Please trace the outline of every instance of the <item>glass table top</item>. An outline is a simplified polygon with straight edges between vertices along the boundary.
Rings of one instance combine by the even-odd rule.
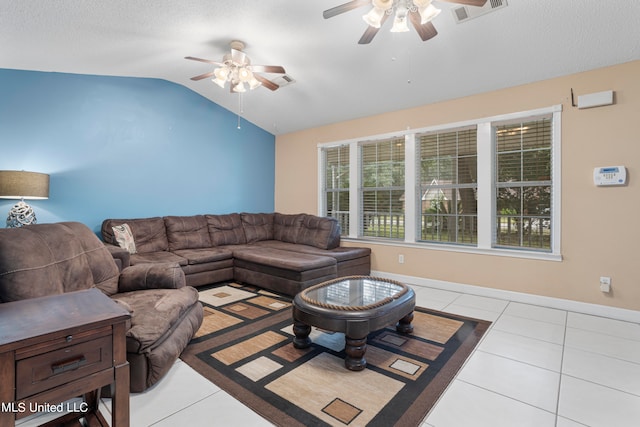
[[[345,278],[332,281],[317,285],[302,291],[302,294],[309,303],[315,303],[346,307],[354,307],[371,306],[396,297],[400,294],[406,291],[407,287],[399,283],[378,278],[362,277],[356,278]]]

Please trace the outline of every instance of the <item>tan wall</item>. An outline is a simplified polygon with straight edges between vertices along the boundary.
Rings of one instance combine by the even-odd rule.
[[[417,128],[540,108],[562,104],[562,261],[544,261],[382,245],[369,245],[373,251],[373,269],[390,273],[468,284],[636,310],[640,310],[640,161],[640,138],[635,130],[640,118],[640,60],[620,65],[402,111],[338,123],[279,136],[276,140],[276,171],[275,206],[277,211],[289,213],[299,212],[316,213],[318,195],[317,144]],[[594,166],[623,165],[627,167],[628,187],[594,187],[592,176]],[[615,90],[615,105],[579,110],[571,106],[570,91],[572,87],[576,96],[607,90]],[[613,292],[604,295],[599,289],[599,276],[611,276]],[[405,264],[397,263],[399,253],[405,254]]]

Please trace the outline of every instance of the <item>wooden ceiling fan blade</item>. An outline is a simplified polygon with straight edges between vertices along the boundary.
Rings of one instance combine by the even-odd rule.
[[[190,80],[197,81],[214,76],[214,73],[213,71],[200,75],[190,78],[192,79]]]
[[[422,41],[426,41],[436,36],[438,33],[431,21],[421,25],[421,18],[418,12],[411,12],[409,15],[411,22],[416,30]]]
[[[376,28],[377,27],[368,26],[367,28],[358,42],[358,44],[367,44],[371,42],[385,22],[389,16],[389,15],[385,13],[382,18],[380,23],[380,27]]]
[[[216,61],[199,58],[188,56],[184,58],[187,59],[206,63],[211,64],[222,66],[223,64],[219,62]]]
[[[277,90],[280,86],[273,82],[257,74],[254,74],[254,76],[257,80],[261,82],[263,86],[273,91]]]
[[[281,66],[265,65],[251,65],[251,70],[255,72],[260,72],[273,73],[284,74],[286,73],[285,69]]]
[[[454,3],[472,6],[480,7],[484,6],[487,1],[488,0],[437,0],[450,3]]]
[[[369,44],[373,39],[378,32],[380,28],[376,28],[369,25],[361,37],[358,42],[358,44]]]
[[[335,16],[355,9],[367,5],[372,5],[372,0],[354,0],[347,3],[328,9],[323,12],[323,18],[327,19]]]

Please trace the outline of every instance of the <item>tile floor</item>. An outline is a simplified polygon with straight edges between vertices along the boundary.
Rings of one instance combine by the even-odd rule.
[[[416,286],[417,305],[495,322],[437,404],[423,422],[422,427],[514,427],[571,427],[586,426],[595,427],[640,426],[640,325],[631,323],[544,307]],[[145,393],[131,396],[131,426],[238,426],[270,426],[268,422],[203,378],[179,360],[165,379]],[[43,421],[42,417],[19,423],[23,426],[38,425]],[[110,401],[106,398],[103,402],[105,416],[109,414]]]

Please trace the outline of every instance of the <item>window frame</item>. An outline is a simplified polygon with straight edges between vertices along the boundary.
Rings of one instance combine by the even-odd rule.
[[[349,144],[350,150],[350,226],[347,234],[344,229],[342,240],[387,245],[423,248],[443,251],[480,254],[555,261],[561,261],[561,150],[562,104],[548,107],[487,117],[471,120],[437,125],[384,134],[366,136],[333,142],[317,144],[318,154],[318,215],[324,215],[326,211],[323,188],[324,174],[322,167],[322,150],[327,147]],[[496,145],[495,126],[512,121],[525,121],[542,117],[551,116],[551,176],[552,187],[551,202],[551,251],[545,250],[496,246],[494,241],[496,217],[495,171]],[[418,241],[420,230],[419,225],[420,201],[416,199],[419,191],[418,170],[419,154],[416,145],[416,135],[421,133],[444,132],[476,125],[477,131],[477,201],[478,231],[477,242],[475,246],[434,242]],[[360,236],[360,167],[361,163],[359,145],[363,142],[405,137],[405,240]],[[480,167],[480,165],[490,165],[490,167]]]

